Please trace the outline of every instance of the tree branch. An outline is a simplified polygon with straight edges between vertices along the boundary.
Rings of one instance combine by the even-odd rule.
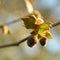
[[[31,35],[29,35],[29,36],[23,39],[16,43],[8,44],[0,46],[0,48],[3,48],[15,46],[19,46],[19,45],[27,40],[33,36]],[[20,18],[12,22],[6,23],[3,25],[9,25],[14,23],[20,21]],[[60,21],[55,23],[52,25],[52,28],[56,26],[60,25]],[[1,29],[2,24],[0,27]]]
[[[56,26],[60,25],[60,21],[55,23],[51,26],[53,27],[57,27]]]
[[[27,40],[33,36],[31,35],[29,35],[29,36],[23,39],[16,43],[8,44],[0,46],[0,48],[4,48],[8,47],[19,46],[19,45]]]

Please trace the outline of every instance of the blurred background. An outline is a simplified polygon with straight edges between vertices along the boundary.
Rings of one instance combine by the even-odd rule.
[[[53,39],[52,40],[48,40],[47,39],[48,43],[46,47],[39,46],[41,45],[39,43],[36,47],[32,48],[28,47],[26,42],[23,43],[17,47],[13,46],[15,47],[8,47],[0,49],[0,60],[60,60],[60,26],[57,26],[50,30],[53,36]],[[29,14],[26,8],[26,6],[24,0],[0,0],[0,25],[13,21],[20,17],[23,17]],[[60,0],[30,0],[30,1],[32,4],[34,8],[35,9],[39,11],[40,11],[41,15],[42,13],[43,19],[47,22],[48,22],[52,24],[58,21],[60,21]],[[27,30],[24,26],[23,22],[20,20],[20,22],[17,22],[13,24],[7,26],[14,32],[11,34],[7,35],[3,34],[2,29],[0,29],[0,45],[8,44],[13,43],[15,43],[26,37],[30,34],[31,30]]]

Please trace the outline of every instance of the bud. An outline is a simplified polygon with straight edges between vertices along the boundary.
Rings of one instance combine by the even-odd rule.
[[[44,20],[41,18],[37,18],[35,22],[35,25],[40,25],[44,23]]]
[[[33,47],[38,43],[38,39],[34,38],[36,37],[32,37],[27,40],[27,44],[29,47]]]
[[[8,27],[4,25],[3,27],[2,25],[2,29],[4,34],[8,34]]]
[[[34,17],[36,21],[35,20],[35,25],[40,25],[44,23],[43,17],[42,16],[40,12],[36,10],[34,11],[32,16]]]
[[[47,42],[46,38],[44,37],[43,36],[40,40],[41,47],[42,46],[46,46]]]
[[[5,25],[3,27],[2,25],[2,30],[4,34],[9,34],[13,32]]]

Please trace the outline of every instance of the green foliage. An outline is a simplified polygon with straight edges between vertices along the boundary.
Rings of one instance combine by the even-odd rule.
[[[53,38],[50,32],[48,30],[45,34],[45,35],[48,39],[52,39]]]
[[[41,25],[36,27],[35,29],[36,33],[40,35],[42,37],[47,37],[48,39],[52,39],[52,36],[50,32],[49,33],[50,26],[51,28],[50,24],[45,23]]]
[[[25,18],[22,18],[22,19],[24,22],[26,28],[28,29],[32,29],[33,25],[34,27],[35,22],[35,18],[33,16],[29,16]]]
[[[51,26],[51,24],[45,23],[44,23],[39,27],[45,30],[49,30]]]
[[[40,28],[38,31],[38,34],[43,37],[45,36],[44,31],[45,33],[45,30]]]
[[[35,25],[36,20],[37,16],[36,17],[33,13],[33,15],[31,15],[25,18],[22,18],[22,19],[24,22],[26,28],[29,29],[34,29],[34,34],[33,32],[34,36],[36,34],[41,36],[42,37],[47,37],[48,39],[52,39],[52,35],[51,34],[49,31],[51,27],[51,24],[47,23],[43,23],[39,25]]]

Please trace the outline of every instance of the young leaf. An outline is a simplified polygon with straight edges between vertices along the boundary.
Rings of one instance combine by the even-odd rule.
[[[50,24],[42,23],[44,24],[42,24],[36,28],[36,30],[40,36],[44,37],[45,35],[45,31],[49,30],[50,28]]]
[[[42,25],[39,26],[35,26],[37,27],[35,28],[36,34],[38,34],[43,37],[46,35],[44,34],[45,30],[39,27]]]
[[[39,29],[38,34],[43,37],[45,36],[44,32],[46,31],[43,29]]]
[[[46,30],[45,35],[48,39],[52,39],[53,38],[50,32],[48,30],[47,32]]]
[[[28,29],[32,29],[33,25],[34,27],[35,22],[35,18],[31,15],[32,16],[29,16],[25,18],[21,18],[24,22],[26,28]]]
[[[51,28],[51,24],[45,23],[44,23],[39,27],[46,30],[49,30]]]

